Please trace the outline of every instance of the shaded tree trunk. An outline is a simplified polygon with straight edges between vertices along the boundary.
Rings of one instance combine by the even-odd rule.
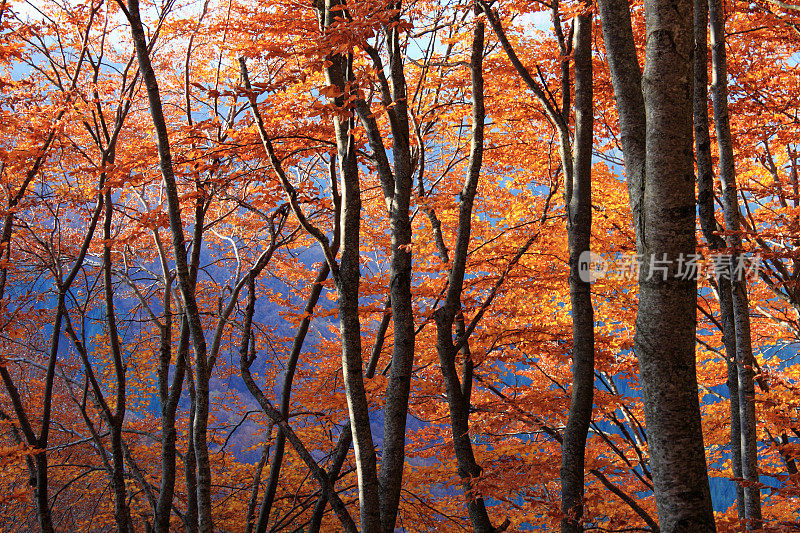
[[[709,10],[713,76],[711,90],[718,144],[723,210],[729,245],[733,251],[732,258],[734,266],[741,258],[740,253],[742,242],[740,233],[739,210],[733,148],[728,110],[727,65],[723,6],[720,0],[709,0]],[[755,366],[751,338],[749,308],[746,281],[736,276],[731,276],[733,314],[736,342],[736,361],[738,370],[739,402],[741,430],[742,477],[750,483],[759,483],[757,464],[757,433],[755,403],[754,370]],[[744,489],[745,516],[749,529],[761,529],[762,518],[759,486],[748,485]]]
[[[576,16],[574,39],[575,82],[575,134],[572,157],[573,167],[571,189],[566,190],[570,272],[569,276],[573,339],[572,390],[568,420],[564,431],[560,474],[562,493],[561,511],[564,515],[561,522],[561,532],[583,532],[581,521],[583,513],[585,446],[592,413],[594,386],[594,317],[589,280],[580,280],[579,261],[581,254],[590,250],[591,224],[591,173],[593,137],[593,99],[591,49],[592,13]]]
[[[295,335],[284,373],[284,377],[281,389],[281,401],[280,408],[281,416],[288,422],[292,384],[299,357],[311,322],[314,309],[322,292],[322,285],[328,277],[330,270],[327,263],[323,263],[316,277],[304,310],[304,317]],[[269,517],[276,493],[285,451],[286,437],[283,431],[278,430],[266,488],[259,512],[259,516],[254,529],[256,533],[264,533],[268,527]]]
[[[162,432],[161,455],[162,472],[153,530],[157,533],[168,533],[176,480],[176,446],[177,434],[175,425],[176,419],[176,414],[186,371],[186,361],[188,360],[189,338],[188,324],[182,318],[173,380],[171,387],[167,389],[168,368],[171,351],[170,319],[171,312],[167,303],[165,317],[164,332],[162,332],[162,362],[166,362],[167,368],[159,378],[161,388]],[[168,295],[170,288],[166,286],[166,294]],[[165,278],[170,275],[167,270]],[[168,296],[164,299],[168,301]]]
[[[485,111],[483,89],[483,59],[485,24],[481,19],[475,25],[470,62],[473,101],[471,149],[467,175],[461,194],[456,241],[449,277],[449,284],[444,303],[434,314],[437,330],[437,350],[446,391],[451,423],[453,441],[458,468],[458,474],[462,481],[468,513],[474,532],[489,533],[495,531],[488,516],[484,500],[474,489],[473,485],[480,477],[482,470],[475,458],[469,431],[470,404],[468,397],[473,377],[469,367],[460,380],[456,368],[457,347],[453,344],[453,328],[456,317],[461,311],[461,302],[468,250],[471,237],[471,218],[481,170],[484,146]],[[446,262],[446,249],[440,249],[440,254]],[[463,338],[464,333],[463,323],[459,329]]]
[[[197,476],[193,429],[196,406],[196,399],[193,372],[190,366],[189,355],[188,350],[184,356],[186,359],[186,371],[187,387],[190,399],[188,427],[188,437],[187,448],[185,456],[184,473],[186,484],[187,499],[186,508],[184,515],[184,523],[186,527],[187,533],[197,533],[198,527]]]
[[[128,16],[140,70],[147,93],[151,117],[155,128],[160,170],[163,178],[179,289],[183,300],[183,309],[187,319],[196,360],[195,407],[192,434],[195,459],[197,463],[197,492],[198,528],[200,533],[210,533],[214,532],[211,498],[211,475],[207,436],[210,394],[209,387],[211,368],[207,355],[207,345],[195,296],[195,285],[190,274],[186,253],[185,238],[181,217],[179,195],[176,182],[167,130],[159,88],[149,55],[149,51],[141,20],[138,0],[129,0],[127,4]],[[200,242],[194,241],[193,248],[199,248]]]
[[[114,289],[112,279],[112,271],[111,248],[113,241],[111,233],[113,210],[111,186],[105,188],[104,196],[103,255],[103,278],[105,307],[110,349],[113,361],[116,381],[116,404],[114,414],[106,409],[106,416],[111,434],[111,441],[113,462],[112,481],[115,497],[114,515],[118,533],[129,533],[131,522],[127,491],[125,483],[125,461],[123,452],[122,431],[126,409],[126,371],[122,356],[122,350],[120,345],[114,306]],[[109,162],[113,164],[114,156],[109,157]]]
[[[710,250],[721,250],[725,248],[725,241],[716,233],[719,229],[715,218],[714,191],[714,177],[708,116],[708,45],[707,41],[708,21],[708,0],[695,0],[694,5],[695,36],[694,79],[694,116],[698,193],[698,213],[702,230]],[[736,361],[736,340],[729,270],[723,271],[715,267],[727,371],[727,384],[729,392],[731,425],[730,430],[730,443],[733,478],[742,478],[741,431],[739,404],[739,385]],[[740,519],[744,517],[744,490],[740,483],[735,482],[737,509]]]

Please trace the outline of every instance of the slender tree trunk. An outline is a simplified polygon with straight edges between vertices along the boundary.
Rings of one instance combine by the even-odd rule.
[[[382,103],[387,112],[391,129],[394,170],[390,165],[382,136],[370,106],[362,99],[354,99],[354,106],[372,150],[389,216],[391,232],[390,289],[394,335],[392,363],[385,396],[383,446],[379,482],[379,508],[382,531],[393,532],[397,517],[405,458],[406,425],[415,342],[411,289],[412,259],[410,247],[412,234],[409,210],[413,177],[406,83],[403,62],[405,57],[400,38],[401,1],[393,1],[386,5],[386,9],[395,10],[389,22],[384,28],[389,58],[389,73],[387,78],[379,51],[367,44],[366,50],[372,61],[379,79]]]
[[[58,351],[59,340],[61,333],[61,323],[66,310],[65,297],[66,289],[60,286],[56,308],[56,315],[53,325],[53,333],[51,339],[49,359],[45,381],[44,410],[41,431],[36,443],[36,448],[40,450],[35,459],[36,469],[36,487],[35,491],[38,515],[40,526],[43,532],[54,531],[48,495],[48,466],[47,449],[50,421],[50,414],[52,406],[52,391],[55,367]],[[18,414],[24,409],[15,402],[15,410]],[[8,380],[5,387],[9,388]]]
[[[723,5],[720,0],[710,0],[709,9],[713,75],[712,80],[712,98],[719,153],[720,177],[722,188],[722,201],[726,229],[729,235],[728,242],[733,251],[732,257],[734,266],[740,258],[741,242],[736,178],[733,148],[728,111],[727,67]],[[757,464],[757,432],[755,404],[754,370],[755,366],[751,338],[749,308],[746,280],[731,276],[733,312],[736,338],[736,352],[739,386],[739,402],[741,426],[742,476],[750,483],[759,483]],[[758,486],[749,485],[744,488],[745,513],[749,529],[760,529],[762,524],[760,490]]]
[[[145,35],[141,20],[138,0],[128,0],[128,15],[140,70],[147,93],[151,117],[155,128],[160,170],[164,181],[169,219],[179,288],[183,299],[183,307],[187,317],[195,355],[196,367],[195,415],[193,425],[193,443],[197,468],[197,491],[198,525],[200,533],[214,533],[212,512],[211,491],[211,476],[207,437],[207,429],[209,409],[209,384],[211,369],[207,355],[207,347],[195,294],[195,285],[190,274],[186,251],[178,190],[174,173],[169,140],[158,83],[151,63]],[[193,247],[199,248],[200,242],[194,242]]]
[[[337,237],[341,247],[341,257],[338,265],[330,264],[337,290],[337,302],[342,342],[342,369],[352,434],[357,471],[361,527],[365,533],[379,532],[381,527],[380,494],[377,469],[377,459],[371,432],[369,407],[364,382],[361,346],[361,329],[359,313],[361,195],[352,118],[337,116],[333,118],[341,183],[341,210],[337,226],[340,232]],[[325,69],[326,82],[338,88],[341,94],[331,99],[332,103],[341,109],[345,106],[345,97],[354,91],[345,83],[352,79],[352,54],[337,53],[328,57]],[[344,3],[338,0],[326,0],[318,5],[318,13],[321,29],[326,32],[334,25],[336,17],[348,16]],[[320,235],[316,238],[323,243],[329,264],[335,261],[325,237]]]
[[[352,432],[351,427],[348,423],[342,430],[337,441],[332,464],[328,471],[328,476],[333,484],[338,477],[352,443]],[[390,305],[390,300],[387,300],[384,316],[376,332],[375,342],[371,351],[371,357],[365,373],[365,378],[370,379],[374,378],[379,358],[391,318]],[[321,493],[314,507],[307,531],[307,533],[318,533],[328,500],[325,494]]]
[[[480,19],[475,25],[470,62],[473,104],[472,119],[472,138],[467,176],[461,194],[456,242],[449,277],[449,284],[444,303],[434,314],[437,330],[437,349],[448,402],[453,441],[459,476],[462,481],[468,513],[474,531],[480,533],[490,533],[495,531],[487,512],[484,500],[474,489],[473,485],[480,477],[482,470],[475,458],[469,431],[470,404],[465,394],[472,387],[466,385],[466,380],[472,380],[472,373],[467,371],[460,382],[456,368],[457,347],[453,344],[453,329],[455,320],[461,309],[460,303],[466,267],[467,253],[471,237],[471,221],[473,206],[479,180],[484,147],[485,110],[483,88],[483,59],[485,23]],[[443,247],[440,251],[443,260],[447,260],[446,251]]]
[[[162,417],[162,433],[161,456],[162,471],[158,501],[156,508],[154,529],[156,533],[168,533],[176,480],[176,447],[177,433],[175,425],[177,410],[186,370],[186,362],[189,357],[189,336],[188,323],[182,317],[173,381],[170,390],[166,388],[168,372],[164,373],[163,380]],[[162,354],[162,360],[166,360],[168,366],[172,350],[171,346],[167,345],[163,348],[167,351]],[[165,320],[164,330],[169,330],[171,326],[170,320]],[[164,333],[166,344],[171,338],[168,332]],[[169,316],[171,312],[167,303],[165,316]],[[170,274],[166,272],[165,279]],[[169,286],[164,289],[169,291]]]
[[[342,360],[345,389],[350,417],[357,471],[361,512],[361,529],[366,532],[376,532],[380,530],[379,495],[377,477],[377,461],[371,431],[369,410],[363,378],[360,323],[358,312],[359,280],[359,237],[361,201],[353,146],[351,155],[341,153],[343,183],[342,192],[343,205],[342,210],[342,251],[339,278],[337,282],[339,318],[342,338]]]
[[[695,57],[694,116],[698,193],[698,213],[702,230],[710,250],[721,250],[725,248],[725,241],[716,233],[718,229],[715,217],[714,192],[714,177],[708,116],[708,45],[707,41],[708,21],[708,0],[694,0],[695,40]],[[736,358],[737,351],[729,269],[722,271],[715,268],[715,272],[719,297],[723,339],[725,347],[727,372],[727,383],[730,401],[730,439],[732,470],[733,477],[742,479],[741,430],[739,404],[739,385]],[[745,517],[744,500],[744,490],[741,483],[735,482],[737,509],[740,519]]]
[[[573,45],[575,66],[575,145],[571,145],[569,128],[570,94],[569,60],[561,59],[562,102],[559,110],[517,56],[503,29],[498,16],[485,2],[480,1],[479,5],[486,15],[514,67],[544,108],[545,112],[557,128],[559,135],[559,152],[563,169],[568,218],[570,265],[570,286],[573,327],[573,386],[569,417],[562,445],[561,485],[562,489],[562,531],[581,531],[582,501],[584,490],[584,455],[593,402],[594,376],[594,323],[589,282],[581,282],[578,272],[581,253],[589,250],[591,223],[591,163],[593,139],[592,79],[591,46],[592,16],[590,12],[576,17]],[[551,4],[553,23],[562,57],[567,58],[572,52],[561,27],[558,0]],[[640,189],[641,177],[628,180],[635,190]],[[631,194],[632,201],[636,203],[635,212],[641,202],[636,194]],[[628,126],[623,134],[623,139],[629,140]],[[640,167],[644,161],[642,152]],[[638,76],[638,63],[635,72]]]
[[[210,399],[210,376],[199,362],[196,366],[196,407],[193,426],[192,427],[194,452],[197,471],[197,491],[198,525],[199,533],[214,533],[211,503],[211,479],[210,460],[207,437]]]
[[[322,286],[331,271],[327,263],[323,263],[316,277],[304,310],[305,317],[301,323],[295,335],[284,373],[284,377],[281,389],[281,401],[280,408],[281,416],[288,422],[290,404],[291,390],[296,367],[311,321],[311,317],[322,291]],[[255,528],[255,533],[264,533],[268,525],[270,512],[275,498],[283,460],[285,452],[286,435],[279,429],[274,447],[273,457],[270,466],[267,484]]]
[[[394,331],[392,362],[385,398],[383,442],[379,479],[381,524],[384,533],[393,533],[397,518],[405,459],[406,425],[414,355],[415,339],[413,310],[411,293],[412,259],[411,247],[412,231],[409,210],[413,181],[410,146],[410,131],[408,117],[408,101],[403,63],[405,56],[400,43],[400,26],[401,0],[391,3],[391,8],[398,10],[393,22],[387,30],[393,113],[390,117],[393,143],[392,154],[394,159],[395,189],[389,209],[391,229],[390,293]]]
[[[43,452],[35,455],[36,474],[35,481],[36,485],[34,490],[37,509],[37,515],[41,533],[50,533],[54,532],[52,521],[52,517],[47,496],[47,469],[48,467],[46,454]]]
[[[633,215],[637,253],[643,253],[643,234],[644,228],[643,211],[645,177],[646,135],[645,105],[642,90],[642,77],[635,46],[632,29],[631,14],[628,2],[623,0],[598,0],[598,9],[602,24],[603,34],[619,117],[620,138],[623,151],[630,207]]]
[[[630,25],[630,7],[620,0],[601,0],[599,4],[620,117],[628,180],[643,176],[644,195],[640,198],[634,184],[631,200],[641,261],[635,349],[638,358],[656,500],[661,530],[665,532],[691,531],[706,532],[715,530],[700,419],[695,360],[696,310],[696,279],[689,279],[678,271],[679,262],[695,253],[695,208],[692,149],[692,98],[693,8],[690,0],[645,0],[647,27],[646,66],[641,87],[644,97],[644,108],[639,108],[635,78],[639,73]],[[634,131],[641,133],[644,126],[645,137],[624,138]],[[623,65],[636,70],[624,72],[620,69]],[[643,174],[640,165],[645,154]]]
[[[184,474],[186,482],[187,501],[186,506],[186,511],[184,515],[184,522],[186,527],[187,533],[198,533],[198,525],[197,480],[197,464],[195,456],[194,439],[194,434],[192,429],[194,425],[196,405],[196,399],[193,373],[190,364],[188,351],[185,355],[186,359],[187,382],[190,401],[188,428],[188,440],[184,468]]]
[[[333,485],[338,477],[346,459],[352,440],[352,435],[351,426],[348,424],[343,428],[336,446],[332,463],[327,473],[328,477]],[[328,499],[323,491],[318,499],[313,510],[312,515],[307,529],[307,533],[318,533],[320,529],[321,523]]]
[[[593,102],[591,48],[592,13],[576,16],[574,40],[575,84],[575,136],[573,148],[573,170],[572,190],[566,191],[567,199],[570,274],[569,278],[572,315],[573,345],[572,388],[569,416],[564,432],[560,473],[562,492],[562,512],[561,533],[584,531],[581,522],[583,511],[585,446],[592,413],[594,385],[594,323],[590,284],[588,280],[580,280],[579,261],[581,254],[590,250],[591,222],[591,166],[593,139]]]
[[[130,511],[128,505],[128,496],[125,481],[125,461],[123,452],[122,431],[126,409],[126,391],[125,370],[116,322],[116,316],[114,306],[114,289],[112,279],[112,266],[111,253],[112,237],[111,232],[113,212],[113,205],[110,187],[106,187],[104,203],[105,212],[104,216],[103,233],[104,244],[103,251],[103,273],[106,319],[109,337],[109,344],[113,360],[117,385],[115,413],[107,412],[107,417],[110,428],[113,463],[112,479],[115,496],[115,509],[114,514],[118,533],[128,533],[130,526]],[[109,162],[113,164],[114,158],[110,157]]]
[[[339,317],[342,340],[342,356],[343,374],[351,425],[358,478],[361,528],[366,533],[380,531],[380,501],[376,454],[372,438],[369,409],[363,377],[360,317],[358,309],[360,280],[360,236],[361,198],[356,155],[355,140],[351,131],[351,120],[335,117],[334,124],[342,184],[341,241],[342,250],[337,283]],[[349,74],[352,59],[339,56],[337,61],[325,71],[329,82],[345,91],[345,77]],[[326,9],[326,18],[334,17],[329,0]]]

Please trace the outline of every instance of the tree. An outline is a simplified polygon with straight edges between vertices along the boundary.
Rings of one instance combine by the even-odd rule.
[[[137,12],[117,3],[3,3],[0,7],[0,182],[3,192],[0,330],[4,386],[0,398],[0,529],[10,530],[143,531],[526,530],[677,530],[683,518],[725,532],[754,526],[753,504],[761,492],[761,530],[790,531],[797,525],[798,338],[796,82],[797,12],[772,2],[714,5],[715,24],[725,23],[726,57],[707,58],[705,7],[669,9],[658,3],[599,3],[602,33],[586,3],[336,2],[309,4],[239,1],[140,3]],[[747,480],[738,467],[739,369],[755,383],[746,401],[758,411],[744,443],[757,451]],[[736,334],[734,300],[725,272],[740,284],[740,334],[749,329],[752,358],[741,367],[729,358],[748,342]],[[695,126],[699,228],[692,217],[691,115]],[[635,274],[635,252],[670,260],[673,267]],[[719,489],[736,486],[751,493],[749,517]],[[596,272],[587,284],[577,260],[590,246]],[[726,97],[707,81],[724,66],[729,71]],[[706,478],[715,490],[712,526]]]
[[[692,89],[690,71],[693,46],[692,3],[684,2],[671,7],[656,1],[645,3],[648,38],[645,70],[638,81],[639,68],[629,24],[630,15],[628,6],[613,2],[599,2],[617,100],[623,129],[631,128],[625,149],[631,203],[637,228],[637,248],[643,261],[640,271],[635,350],[639,361],[649,445],[660,526],[664,531],[677,531],[688,527],[708,531],[715,531],[701,427],[695,364],[696,279],[682,279],[677,269],[679,258],[695,254],[694,180],[686,178],[693,176],[690,97]],[[657,260],[671,265],[661,272],[655,270]],[[643,101],[638,96],[639,86],[643,94]]]

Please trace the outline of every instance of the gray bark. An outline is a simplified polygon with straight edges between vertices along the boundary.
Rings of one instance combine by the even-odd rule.
[[[364,532],[377,532],[381,529],[380,498],[376,455],[371,431],[369,409],[364,385],[360,318],[358,312],[360,277],[360,236],[361,196],[354,137],[351,131],[351,120],[335,117],[334,121],[339,165],[339,173],[342,179],[342,204],[340,220],[342,250],[338,275],[335,279],[338,295],[337,301],[342,340],[342,355],[343,375],[353,438],[353,445],[356,461],[359,495],[361,527]],[[351,74],[352,58],[340,55],[332,58],[332,65],[326,69],[326,78],[329,83],[338,87],[344,94],[346,78]],[[337,12],[330,10],[339,3],[335,0],[327,0],[325,7],[325,29],[329,28]],[[344,106],[344,98],[338,97],[333,100],[337,106]]]
[[[707,41],[708,21],[708,0],[695,0],[694,5],[695,36],[694,79],[694,116],[698,193],[698,212],[701,228],[710,250],[722,250],[726,246],[724,240],[717,234],[718,226],[715,218],[714,191],[714,177],[708,116],[708,45]],[[730,280],[730,271],[725,275],[715,269],[719,300],[723,339],[726,354],[727,384],[729,390],[731,423],[730,430],[730,442],[733,478],[742,478],[741,433],[739,399],[738,372],[736,362],[736,340]],[[735,485],[737,509],[740,519],[744,517],[744,489],[737,481]]]
[[[404,56],[400,40],[401,31],[394,23],[385,28],[389,59],[389,75],[387,79],[379,51],[367,45],[366,50],[376,68],[381,88],[382,103],[387,109],[392,136],[392,152],[394,168],[390,166],[383,139],[368,104],[362,99],[355,100],[353,105],[365,130],[376,164],[389,215],[391,236],[390,287],[394,333],[392,364],[386,391],[384,414],[384,438],[379,479],[379,506],[381,529],[387,533],[392,532],[396,523],[405,461],[405,436],[415,341],[411,290],[412,258],[410,248],[412,234],[409,210],[413,178],[406,84],[403,62]],[[397,10],[391,22],[400,22],[401,1],[396,1],[386,7]],[[356,442],[358,438],[353,427]]]
[[[298,202],[296,191],[287,178],[264,126],[254,95],[249,94],[250,106],[265,150],[288,198],[290,206],[302,227],[321,244],[337,289],[337,303],[342,341],[342,367],[356,461],[362,530],[369,532],[380,530],[379,494],[377,476],[377,460],[372,438],[368,406],[362,371],[360,319],[358,315],[360,238],[360,216],[361,202],[355,141],[351,131],[351,120],[335,117],[334,122],[340,174],[342,178],[341,211],[337,225],[341,233],[335,242],[341,244],[342,254],[338,263],[327,237],[306,219]],[[325,72],[327,82],[339,88],[344,96],[346,77],[352,75],[352,56],[335,55],[330,57]],[[333,0],[328,0],[320,14],[323,28],[329,28],[335,14]],[[248,91],[250,86],[244,57],[239,59],[242,75]],[[312,470],[322,485],[329,482],[324,472]],[[289,427],[284,420],[273,420],[281,431]],[[336,96],[332,102],[339,107],[344,106],[344,97]],[[252,394],[257,397],[257,390],[248,385]],[[333,504],[332,497],[339,498],[326,492],[328,499]],[[259,400],[268,415],[266,404]],[[296,438],[287,433],[287,439]]]
[[[576,16],[574,40],[575,82],[575,134],[572,158],[574,171],[570,190],[566,190],[567,202],[570,275],[569,276],[573,339],[572,389],[569,414],[562,445],[562,459],[560,472],[562,495],[561,511],[564,515],[561,522],[561,532],[583,532],[581,520],[583,516],[585,446],[592,415],[594,384],[594,322],[590,283],[579,278],[579,256],[590,249],[592,212],[591,199],[591,172],[593,137],[593,97],[591,51],[592,13]]]
[[[603,34],[616,102],[618,107],[620,136],[623,151],[630,207],[633,215],[637,252],[642,253],[643,232],[645,224],[643,206],[644,197],[646,146],[646,131],[645,106],[642,90],[642,77],[635,46],[632,29],[630,8],[628,2],[620,0],[598,0],[598,9],[602,24]]]
[[[358,312],[359,280],[359,239],[361,202],[354,148],[344,147],[344,158],[341,158],[343,182],[342,193],[343,202],[342,215],[342,251],[339,276],[336,281],[338,296],[337,300],[342,340],[342,355],[343,375],[353,438],[353,444],[356,460],[362,528],[365,532],[380,531],[379,494],[377,476],[377,461],[371,432],[369,410],[363,378],[360,323]]]
[[[727,69],[724,14],[720,0],[709,0],[709,10],[713,76],[711,87],[715,126],[717,133],[723,210],[729,245],[733,251],[733,263],[737,262],[742,243],[740,234],[739,209],[733,148],[728,110]],[[735,328],[739,391],[739,403],[741,427],[742,477],[752,483],[759,483],[757,464],[757,433],[755,403],[754,372],[755,365],[751,340],[749,306],[745,280],[731,278],[733,314]],[[762,524],[760,487],[749,485],[744,488],[745,517],[748,529],[760,529]]]
[[[154,528],[155,533],[168,533],[176,479],[176,446],[177,434],[175,426],[177,410],[185,375],[186,363],[188,358],[189,338],[188,324],[182,319],[172,386],[161,395],[162,427],[161,460],[162,469],[158,500],[155,513]],[[170,356],[172,352],[170,344],[171,336],[168,332],[171,328],[170,321],[165,319],[165,324],[162,333],[162,341],[166,346],[162,346],[161,361],[169,365]],[[166,371],[163,376],[159,374],[159,382],[165,384],[161,387],[166,390],[167,378]],[[166,317],[171,316],[167,305]],[[168,296],[169,292],[168,285],[165,290]]]
[[[365,379],[372,379],[375,375],[379,358],[391,318],[391,311],[390,300],[387,300],[384,315],[376,332],[376,336],[371,355],[365,374]],[[340,433],[334,452],[334,459],[328,471],[329,478],[334,482],[338,477],[352,442],[352,430],[348,423]],[[316,503],[306,533],[318,533],[325,509],[328,500],[325,494],[321,493]]]
[[[198,533],[198,524],[197,475],[194,441],[194,434],[191,428],[193,428],[196,409],[196,398],[193,372],[190,366],[189,355],[186,351],[185,356],[187,387],[190,399],[187,449],[185,455],[184,474],[186,482],[187,501],[184,516],[184,522],[187,533]]]
[[[635,350],[638,358],[656,500],[661,530],[665,532],[688,531],[715,531],[700,418],[695,361],[696,307],[696,280],[678,276],[679,258],[695,254],[695,209],[692,146],[692,97],[693,9],[690,1],[646,0],[645,5],[647,27],[646,66],[643,78],[644,107],[639,107],[638,89],[633,82],[639,71],[630,26],[630,11],[626,1],[602,0],[599,5],[620,118],[628,178],[644,177],[644,196],[639,198],[635,184],[629,184],[637,234],[637,247],[643,255],[640,275]],[[667,259],[669,266],[665,272],[649,269],[650,261]],[[643,200],[640,214],[636,209],[639,200]],[[640,166],[642,153],[644,157],[644,174]]]
[[[405,457],[406,426],[415,344],[414,320],[411,293],[412,261],[411,246],[412,233],[409,209],[413,184],[406,84],[403,65],[404,55],[400,41],[400,28],[395,24],[387,28],[387,43],[389,47],[389,66],[391,86],[392,111],[389,115],[393,142],[392,153],[394,161],[394,191],[389,208],[391,232],[390,296],[394,329],[392,363],[386,390],[384,414],[383,445],[379,478],[381,527],[384,533],[392,533],[395,528],[400,498]],[[396,1],[390,7],[398,11],[393,21],[400,23],[401,1]]]
[[[559,134],[559,150],[564,177],[565,201],[567,205],[570,264],[570,287],[573,328],[573,384],[569,416],[562,444],[562,459],[560,475],[562,492],[562,531],[582,531],[581,520],[583,513],[582,501],[584,490],[584,455],[593,402],[594,376],[594,330],[593,311],[589,284],[581,281],[578,274],[578,264],[581,253],[589,250],[591,227],[591,164],[593,137],[591,38],[592,14],[577,16],[572,47],[562,33],[558,0],[551,5],[553,23],[562,57],[567,58],[574,48],[575,74],[575,144],[571,145],[569,128],[570,94],[569,59],[561,59],[561,78],[562,100],[560,108],[548,96],[519,59],[507,38],[497,15],[483,2],[479,3],[491,24],[510,61],[542,106]]]

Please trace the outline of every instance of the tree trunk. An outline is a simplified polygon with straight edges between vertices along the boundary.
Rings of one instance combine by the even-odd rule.
[[[281,401],[280,408],[281,416],[288,422],[292,384],[299,357],[311,322],[314,309],[322,292],[322,286],[331,271],[327,263],[323,263],[316,277],[304,310],[304,317],[294,337],[292,348],[287,361],[281,391]],[[283,431],[279,430],[277,435],[266,488],[255,527],[255,533],[264,533],[268,527],[269,517],[276,493],[285,451],[286,437]]]
[[[147,93],[151,117],[155,128],[160,170],[163,178],[179,288],[183,299],[183,306],[188,322],[195,354],[196,368],[195,414],[192,428],[194,452],[197,463],[197,492],[198,526],[200,533],[210,533],[214,532],[211,498],[211,476],[207,437],[207,429],[209,409],[209,383],[211,370],[207,356],[207,347],[195,294],[195,288],[187,261],[184,232],[181,217],[179,195],[175,178],[167,129],[159,88],[151,62],[145,35],[140,16],[138,0],[128,0],[128,15],[140,70]],[[194,242],[193,247],[199,248],[200,242]]]
[[[734,266],[740,259],[741,243],[737,189],[733,149],[728,111],[727,64],[725,45],[725,26],[723,8],[720,0],[710,0],[709,9],[713,75],[712,80],[712,97],[715,125],[717,132],[723,210],[729,245],[733,249],[732,260]],[[754,372],[755,366],[751,338],[749,308],[746,281],[736,276],[731,276],[733,314],[736,339],[736,358],[738,370],[739,402],[741,429],[742,474],[744,479],[751,483],[759,483],[757,464],[757,433],[755,403]],[[745,515],[748,529],[760,529],[762,522],[760,495],[760,487],[750,485],[744,488]]]
[[[458,467],[458,476],[462,481],[468,513],[474,531],[480,533],[491,533],[495,530],[488,515],[484,500],[474,489],[473,485],[480,477],[482,470],[475,458],[469,431],[470,404],[465,393],[471,389],[471,372],[466,372],[460,382],[456,368],[457,349],[453,342],[453,328],[456,317],[461,311],[461,302],[468,250],[471,237],[471,221],[473,206],[479,180],[484,148],[485,111],[483,88],[483,59],[485,24],[479,19],[475,27],[470,60],[473,105],[472,118],[472,137],[467,177],[460,195],[461,201],[459,209],[458,227],[452,264],[449,274],[449,284],[444,303],[434,314],[437,330],[437,349],[448,402],[454,449]],[[446,260],[446,249],[441,248],[442,259]]]
[[[192,429],[194,425],[196,406],[196,398],[194,381],[192,369],[190,365],[189,355],[188,350],[185,355],[186,359],[186,371],[187,387],[190,399],[188,429],[188,437],[187,448],[185,457],[184,472],[186,483],[187,500],[184,521],[186,527],[187,533],[198,533],[198,525],[197,480],[197,465],[194,448],[194,434]]]
[[[593,102],[591,48],[592,13],[578,15],[575,25],[574,41],[575,83],[575,135],[572,160],[574,170],[571,190],[566,191],[567,199],[570,274],[569,278],[572,319],[573,342],[572,389],[569,416],[564,432],[560,473],[562,493],[562,512],[561,533],[584,531],[581,522],[583,511],[585,446],[592,413],[594,385],[594,321],[589,280],[580,280],[579,269],[579,260],[582,253],[589,251],[591,231],[591,166],[593,139]]]
[[[639,72],[630,27],[630,10],[626,1],[602,0],[599,5],[623,134],[623,146],[629,180],[643,176],[644,196],[639,198],[635,184],[629,184],[641,261],[635,349],[639,362],[655,497],[662,531],[715,531],[701,426],[695,363],[696,307],[696,279],[688,279],[678,271],[679,262],[695,253],[695,210],[692,143],[692,95],[693,9],[690,1],[646,0],[645,5],[647,23],[646,68],[643,77],[644,106],[640,108],[634,81]],[[640,166],[642,153],[645,157],[643,175]],[[640,137],[644,125],[645,137]]]
[[[164,394],[162,400],[162,434],[161,453],[162,473],[158,500],[156,508],[154,529],[155,533],[168,533],[169,529],[176,479],[176,447],[177,433],[175,425],[177,410],[186,370],[186,363],[188,359],[189,339],[188,323],[182,318],[172,387],[167,391],[166,386],[168,371],[164,375]],[[169,363],[171,351],[171,346],[164,346],[169,351],[161,356]],[[169,330],[171,321],[165,319],[165,329]],[[165,316],[168,316],[171,312],[167,305]],[[165,332],[166,339],[171,339],[171,335]],[[165,274],[165,280],[169,275],[168,270]],[[168,285],[164,289],[170,291]]]
[[[642,90],[642,76],[637,56],[632,29],[631,14],[628,2],[621,0],[598,0],[598,9],[601,20],[606,51],[619,117],[620,138],[623,151],[630,207],[633,215],[637,253],[643,253],[643,234],[644,230],[643,209],[645,178],[646,146],[646,119],[645,106]]]
[[[708,14],[708,0],[695,0],[695,55],[694,116],[698,193],[698,213],[702,230],[710,250],[720,250],[725,248],[725,241],[716,233],[718,230],[715,216],[714,193],[714,178],[708,116],[708,72],[707,68],[708,54],[707,46]],[[727,369],[727,385],[729,390],[731,423],[730,430],[730,439],[732,470],[733,477],[742,478],[741,431],[739,403],[739,385],[736,361],[736,341],[729,270],[725,276],[715,268]],[[740,519],[744,518],[744,490],[740,483],[735,482],[737,509]]]
[[[414,320],[411,294],[412,256],[411,250],[412,232],[409,209],[413,182],[410,146],[410,132],[407,108],[408,104],[403,62],[405,56],[400,40],[400,24],[401,2],[396,0],[390,8],[398,10],[387,30],[387,43],[389,47],[389,63],[393,112],[390,116],[393,146],[392,151],[394,162],[394,192],[389,208],[391,233],[390,294],[394,332],[392,362],[385,397],[383,443],[379,480],[381,525],[384,533],[393,533],[397,518],[405,459],[406,425],[414,355],[415,341]]]
[[[125,463],[123,451],[122,432],[126,410],[126,389],[125,370],[116,322],[116,316],[114,306],[114,289],[112,279],[112,265],[111,254],[112,236],[111,232],[113,212],[113,207],[111,189],[107,187],[104,194],[104,213],[103,236],[104,241],[103,252],[103,277],[106,317],[109,339],[109,345],[114,364],[116,383],[116,402],[115,413],[107,412],[107,421],[110,427],[113,463],[112,481],[115,497],[115,508],[114,515],[118,533],[129,533],[131,523],[127,489],[125,483]],[[114,158],[110,157],[109,162],[113,164]]]
[[[341,184],[342,204],[339,224],[341,235],[340,239],[342,251],[339,266],[338,275],[334,275],[338,296],[337,301],[342,342],[342,360],[343,376],[350,420],[357,471],[361,526],[365,533],[380,532],[380,495],[377,470],[377,459],[371,431],[369,408],[364,384],[360,320],[358,311],[360,279],[360,236],[361,196],[355,142],[351,129],[351,119],[335,115],[334,123]],[[352,55],[335,54],[328,58],[330,65],[325,68],[326,83],[337,87],[343,96],[347,90],[346,81],[352,73]],[[344,12],[333,9],[341,3],[337,0],[326,0],[322,15],[323,29],[327,30],[333,25],[335,17]],[[340,107],[344,106],[344,96],[333,97],[333,103]]]

